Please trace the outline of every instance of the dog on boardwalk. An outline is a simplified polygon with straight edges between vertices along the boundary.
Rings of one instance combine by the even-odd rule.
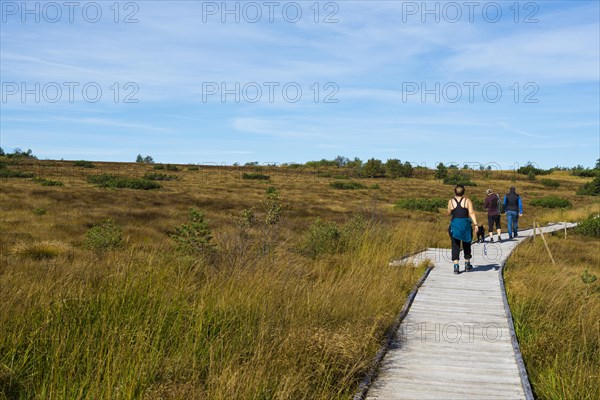
[[[485,230],[484,226],[478,226],[477,233],[477,243],[483,243],[485,238]]]

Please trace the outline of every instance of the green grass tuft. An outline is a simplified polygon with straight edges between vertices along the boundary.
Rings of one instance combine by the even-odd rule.
[[[86,177],[88,182],[103,188],[127,188],[139,190],[146,190],[157,189],[161,187],[158,183],[142,178],[132,178],[124,177],[108,174],[103,174],[101,175],[94,175]]]
[[[270,176],[259,173],[243,173],[242,175],[242,179],[249,180],[270,180]]]
[[[562,198],[555,196],[549,196],[530,200],[530,205],[538,207],[549,208],[572,208],[572,203],[568,199]]]
[[[361,183],[359,182],[354,181],[346,182],[340,181],[330,182],[330,186],[335,189],[345,190],[349,190],[366,189],[367,187]]]

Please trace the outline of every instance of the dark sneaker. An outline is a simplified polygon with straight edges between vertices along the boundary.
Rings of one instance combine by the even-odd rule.
[[[473,268],[472,264],[470,262],[466,262],[465,265],[465,272],[468,272],[472,270]]]
[[[494,243],[494,239],[492,238],[490,238],[490,243]]]
[[[518,233],[515,233],[514,236],[516,239],[518,237]]]
[[[459,274],[459,264],[454,264],[454,274]]]

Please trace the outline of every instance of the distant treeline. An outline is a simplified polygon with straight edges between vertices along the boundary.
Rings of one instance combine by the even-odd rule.
[[[414,165],[407,161],[403,162],[397,158],[389,159],[385,162],[374,158],[364,161],[357,157],[351,159],[344,156],[338,156],[331,160],[325,159],[303,163],[284,163],[270,166],[279,166],[293,169],[298,168],[325,169],[342,168],[352,176],[373,178],[384,177],[392,178],[411,177],[415,176],[415,170],[430,170],[426,166]],[[549,169],[538,168],[535,164],[530,162],[516,169],[517,173],[529,176],[532,180],[539,175],[547,175],[555,171],[570,171],[573,176],[595,177],[600,175],[600,158],[593,168],[586,168],[581,165],[570,167],[557,166]],[[476,163],[465,164],[461,167],[456,164],[448,164],[440,163],[436,166],[435,178],[444,179],[448,177],[450,172],[454,172],[470,170],[490,171],[494,168],[490,164]],[[0,155],[9,158],[24,158],[37,159],[30,148],[25,152],[19,148],[15,148],[12,153],[6,153],[0,146]],[[154,164],[155,162],[152,156],[138,154],[135,163]],[[267,166],[256,161],[244,163],[244,167],[256,167]],[[77,165],[89,168],[93,168],[92,162],[80,160]],[[240,163],[233,163],[235,167],[241,166]],[[161,169],[161,163],[155,169]]]

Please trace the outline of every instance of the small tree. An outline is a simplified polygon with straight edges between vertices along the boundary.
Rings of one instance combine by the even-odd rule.
[[[381,176],[385,174],[385,170],[383,166],[382,161],[377,159],[372,158],[368,160],[365,164],[362,169],[362,175],[373,178],[376,177]]]
[[[597,276],[593,274],[590,274],[587,269],[580,276],[582,281],[586,286],[586,297],[589,297],[589,293],[590,287],[597,279]]]
[[[281,219],[283,208],[281,199],[277,190],[273,187],[269,187],[266,192],[267,200],[263,203],[264,213],[264,221],[266,225],[275,225],[279,223]]]
[[[347,167],[349,167],[352,171],[354,175],[360,175],[363,163],[361,159],[357,157],[355,157],[355,158],[347,163]]]
[[[435,177],[437,179],[443,179],[447,178],[448,174],[448,169],[444,164],[440,162],[437,166],[436,168]]]
[[[347,157],[342,156],[338,155],[334,160],[338,167],[343,167],[347,165],[350,161]]]
[[[206,219],[204,213],[194,208],[190,209],[190,223],[181,225],[176,228],[176,233],[170,236],[178,243],[179,249],[186,253],[199,255],[204,257],[212,255],[215,249],[214,244],[211,242],[213,238],[211,229],[209,225],[209,220]]]
[[[5,153],[3,149],[2,148],[1,146],[0,149],[0,156],[5,156]]]
[[[407,161],[403,164],[401,172],[401,176],[404,177],[408,178],[413,176],[414,172],[414,169],[411,164]]]
[[[402,166],[400,160],[396,159],[388,159],[385,165],[385,167],[386,175],[390,178],[396,178],[400,176],[401,176],[402,170]]]
[[[152,157],[151,156],[147,156],[143,157],[141,154],[138,154],[137,158],[136,156],[136,163],[143,163],[150,164],[154,164],[154,161]]]

